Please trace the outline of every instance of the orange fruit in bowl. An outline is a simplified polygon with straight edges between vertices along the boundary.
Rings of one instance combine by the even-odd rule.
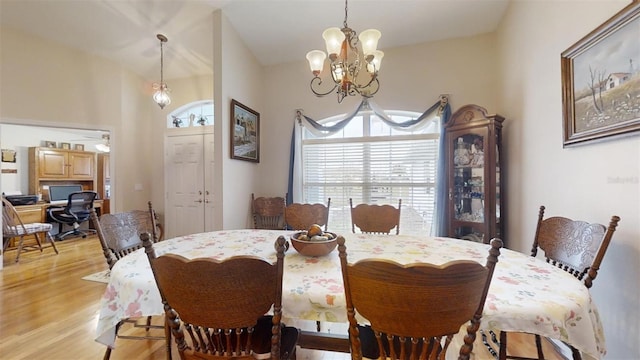
[[[307,232],[307,236],[310,238],[317,235],[322,235],[323,233],[323,231],[320,225],[316,224],[314,224],[310,226]]]

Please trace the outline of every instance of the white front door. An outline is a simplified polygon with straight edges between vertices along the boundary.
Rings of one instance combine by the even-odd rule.
[[[164,225],[167,238],[213,230],[213,133],[204,134],[169,134],[167,138],[165,165],[167,199],[165,209]]]

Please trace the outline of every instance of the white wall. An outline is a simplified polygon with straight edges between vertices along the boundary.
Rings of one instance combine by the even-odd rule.
[[[639,191],[640,137],[616,139],[569,148],[562,148],[562,108],[560,54],[569,47],[627,5],[629,1],[516,1],[511,3],[498,34],[499,46],[501,112],[505,117],[505,146],[508,182],[507,191],[508,216],[507,223],[508,245],[528,254],[540,204],[546,206],[548,215],[563,215],[592,222],[607,224],[612,215],[620,215],[621,221],[605,257],[592,291],[604,325],[608,351],[607,359],[640,359],[640,351],[636,343],[640,336],[640,284],[637,277],[640,264],[640,195]],[[615,179],[627,179],[620,183]]]
[[[250,195],[260,182],[265,181],[258,172],[260,164],[230,158],[230,102],[234,99],[247,106],[260,114],[260,130],[265,129],[265,114],[264,110],[265,98],[263,82],[263,69],[241,39],[222,11],[216,11],[214,15],[214,71],[217,80],[214,86],[215,128],[215,169],[216,175],[215,194],[220,194],[214,199],[216,210],[216,229],[236,229],[249,227],[250,203]],[[261,136],[260,149],[266,149],[262,141],[265,136]],[[264,156],[260,153],[260,161],[264,162]]]
[[[0,44],[0,71],[2,78],[0,85],[0,123],[40,123],[51,126],[103,129],[111,130],[112,154],[114,165],[112,176],[116,179],[112,187],[114,212],[146,207],[152,184],[149,161],[152,151],[148,134],[150,127],[150,112],[154,103],[150,100],[151,86],[138,77],[125,70],[117,64],[49,41],[2,27],[2,40]],[[142,187],[141,191],[134,190],[138,184]]]

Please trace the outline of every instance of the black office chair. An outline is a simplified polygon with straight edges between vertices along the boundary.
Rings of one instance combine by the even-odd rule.
[[[93,191],[82,191],[69,194],[67,203],[64,208],[56,207],[50,207],[47,211],[50,219],[51,219],[59,224],[59,233],[55,236],[56,240],[62,240],[67,236],[72,235],[85,237],[89,234],[95,234],[97,230],[89,229],[80,230],[80,224],[90,219],[90,211],[93,207],[93,203],[97,196],[97,193]],[[74,228],[63,233],[63,225],[70,225]]]

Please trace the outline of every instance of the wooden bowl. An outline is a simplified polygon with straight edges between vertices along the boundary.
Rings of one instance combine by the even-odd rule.
[[[298,240],[298,235],[304,234],[303,232],[299,232],[292,235],[290,239],[293,247],[296,251],[302,255],[307,256],[322,256],[326,255],[330,253],[336,248],[337,244],[337,237],[335,233],[330,233],[335,236],[333,239],[324,241],[318,241]]]

